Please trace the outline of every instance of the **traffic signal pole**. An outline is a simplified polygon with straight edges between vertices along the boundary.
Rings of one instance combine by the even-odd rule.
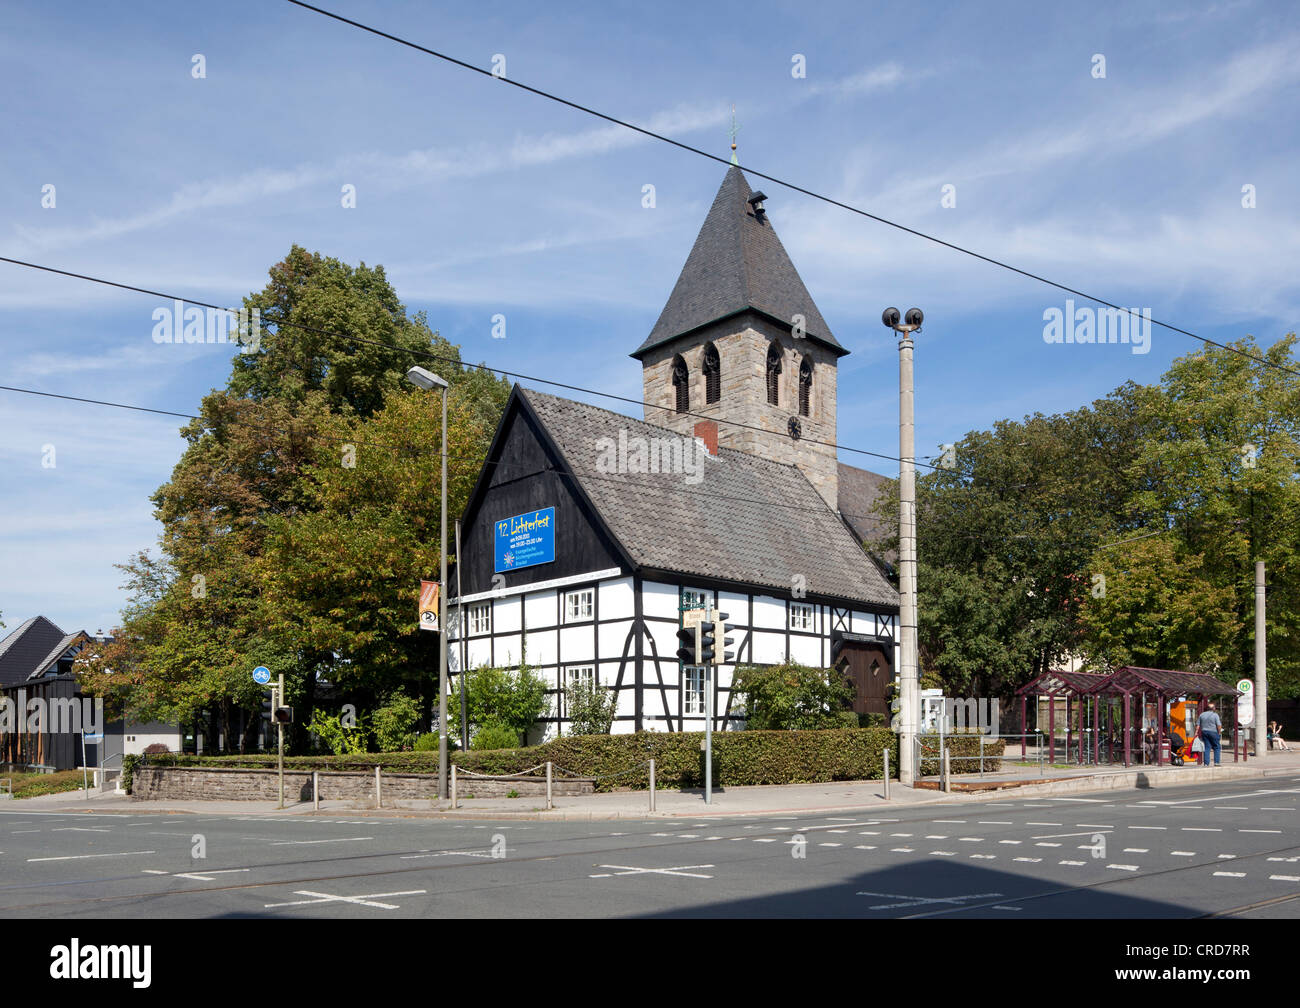
[[[279,808],[284,809],[284,723],[276,718],[277,729],[278,769],[278,776]],[[284,705],[284,677],[281,673],[278,679],[278,693],[276,701],[273,705],[273,711]]]

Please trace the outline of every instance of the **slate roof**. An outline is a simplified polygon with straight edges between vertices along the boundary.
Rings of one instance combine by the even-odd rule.
[[[598,465],[603,437],[617,440],[622,429],[627,437],[683,439],[676,432],[593,406],[518,387],[516,392],[536,415],[559,450],[576,483],[593,504],[600,517],[638,566],[776,589],[780,593],[790,592],[796,575],[804,576],[809,594],[897,608],[898,594],[797,467],[781,465],[732,449],[720,448],[717,456],[705,456],[701,481],[691,485],[681,473],[602,473]]]
[[[806,335],[842,356],[849,352],[836,341],[775,232],[769,216],[759,219],[747,201],[753,192],[740,169],[733,165],[727,172],[666,305],[648,338],[631,356],[637,358],[659,344],[746,309],[755,309],[788,328],[795,313],[804,315]]]
[[[44,616],[36,616],[25,621],[0,642],[0,686],[11,686],[25,681],[33,675],[44,671],[59,655],[44,661],[68,635]]]
[[[883,520],[872,512],[873,505],[882,492],[884,487],[892,481],[888,477],[841,463],[837,463],[837,506],[843,518],[860,542],[869,543],[881,536],[897,532],[897,525]],[[890,563],[897,557],[896,551],[891,551]],[[894,514],[898,510],[895,501]]]

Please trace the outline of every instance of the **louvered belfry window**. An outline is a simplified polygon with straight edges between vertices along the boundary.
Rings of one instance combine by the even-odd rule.
[[[686,364],[683,358],[679,355],[674,358],[672,369],[672,382],[675,388],[676,396],[676,411],[680,413],[689,412],[689,376]]]
[[[810,415],[810,403],[813,374],[812,364],[808,357],[804,357],[800,365],[799,384],[799,414],[806,417]]]
[[[702,370],[705,376],[706,392],[706,403],[712,404],[720,401],[721,393],[720,356],[714,344],[710,343],[704,349]]]
[[[774,342],[769,347],[766,364],[767,380],[767,400],[770,405],[779,405],[779,380],[782,364],[782,355],[780,345]]]

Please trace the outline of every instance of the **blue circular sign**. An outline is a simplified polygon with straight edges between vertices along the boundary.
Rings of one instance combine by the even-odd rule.
[[[256,682],[264,685],[270,682],[271,676],[270,670],[264,666],[259,666],[253,670],[253,677]]]

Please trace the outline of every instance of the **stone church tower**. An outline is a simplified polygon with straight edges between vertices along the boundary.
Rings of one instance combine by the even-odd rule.
[[[838,509],[836,390],[838,359],[848,353],[834,338],[794,267],[763,207],[764,194],[752,191],[738,166],[729,168],[668,301],[648,338],[631,356],[642,362],[646,421],[688,435],[704,417],[718,421],[718,445],[799,467],[834,512]]]

